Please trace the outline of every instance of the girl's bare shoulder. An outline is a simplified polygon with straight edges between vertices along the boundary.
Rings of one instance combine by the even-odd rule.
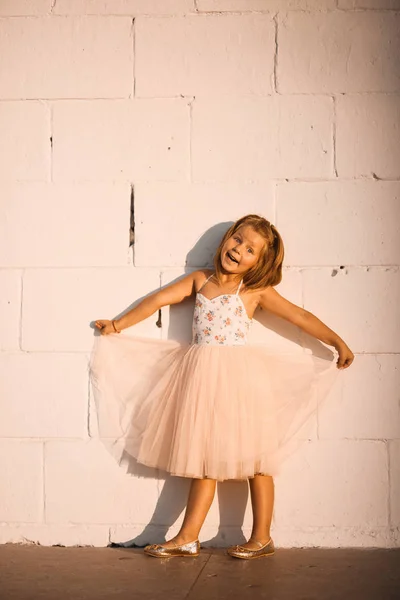
[[[194,271],[192,274],[196,287],[197,291],[205,282],[205,281],[215,272],[211,269],[203,268],[205,269],[201,269]]]

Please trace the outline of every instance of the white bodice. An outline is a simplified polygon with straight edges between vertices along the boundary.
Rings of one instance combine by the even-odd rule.
[[[211,299],[207,298],[199,291],[196,295],[192,329],[193,334],[192,343],[206,345],[246,345],[248,333],[252,320],[248,316],[244,304],[239,294],[241,283],[238,290],[235,294],[222,294]]]

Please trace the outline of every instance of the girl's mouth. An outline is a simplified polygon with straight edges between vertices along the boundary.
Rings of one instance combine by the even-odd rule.
[[[226,255],[230,261],[236,263],[234,264],[238,264],[238,260],[228,251],[227,251]]]

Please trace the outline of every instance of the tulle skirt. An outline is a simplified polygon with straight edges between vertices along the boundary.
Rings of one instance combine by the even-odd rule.
[[[140,463],[178,476],[217,479],[246,479],[258,473],[276,475],[285,459],[306,437],[317,409],[330,390],[338,371],[333,353],[330,360],[303,353],[277,354],[262,345],[229,346],[184,344],[180,342],[130,337],[123,335],[96,336],[90,362],[90,375],[97,415],[98,435],[119,461],[127,454]]]

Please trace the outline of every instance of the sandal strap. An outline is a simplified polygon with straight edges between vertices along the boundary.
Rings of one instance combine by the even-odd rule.
[[[271,542],[271,538],[264,544],[263,544],[259,541],[252,538],[250,538],[249,541],[251,541],[257,544],[259,544],[258,545],[260,549],[265,547],[266,546]]]
[[[261,548],[263,547],[263,544],[259,541],[252,538],[251,538],[247,541],[252,542],[256,544]]]

